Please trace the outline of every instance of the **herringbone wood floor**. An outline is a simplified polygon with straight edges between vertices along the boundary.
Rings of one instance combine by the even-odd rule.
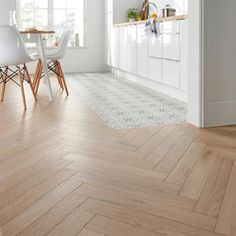
[[[66,99],[64,94],[57,90],[57,85],[52,86],[57,92],[55,102],[50,105],[45,90],[40,89],[38,102],[35,106],[30,93],[27,94],[28,100],[28,111],[23,114],[18,88],[12,85],[8,86],[6,100],[0,107],[0,222],[2,235],[24,235],[29,236],[48,235],[79,235],[100,236],[104,235],[125,236],[150,236],[154,235],[181,236],[210,236],[225,235],[232,236],[236,235],[236,127],[228,127],[200,130],[188,124],[180,125],[169,125],[116,131],[109,129],[103,121],[80,99],[74,81],[69,81],[70,97]]]

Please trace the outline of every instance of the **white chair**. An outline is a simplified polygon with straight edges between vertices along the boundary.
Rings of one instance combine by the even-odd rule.
[[[1,72],[0,74],[3,86],[2,87],[1,101],[3,102],[5,93],[6,87],[7,82],[12,81],[17,84],[21,88],[21,92],[24,108],[26,111],[26,102],[24,88],[24,81],[28,82],[35,100],[37,101],[36,95],[33,88],[33,85],[30,78],[29,72],[26,66],[26,63],[34,61],[33,60],[26,51],[25,47],[20,34],[17,29],[13,26],[0,26],[0,64]],[[15,78],[17,75],[19,79],[19,83]]]
[[[64,76],[60,62],[60,60],[64,58],[66,51],[67,46],[71,35],[71,31],[67,31],[61,36],[57,49],[51,52],[46,53],[46,58],[48,61],[47,66],[48,64],[48,70],[51,71],[56,74],[58,80],[59,86],[60,84],[61,89],[66,91],[67,97],[69,94],[68,89]],[[43,72],[41,60],[38,60],[38,63],[35,74],[34,82],[33,84],[35,89],[36,95],[38,92],[39,85],[42,77],[42,72]]]

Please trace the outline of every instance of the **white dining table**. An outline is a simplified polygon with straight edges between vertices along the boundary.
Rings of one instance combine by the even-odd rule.
[[[48,70],[46,57],[44,44],[43,41],[43,35],[48,34],[52,34],[56,33],[54,31],[34,30],[23,30],[25,31],[20,31],[21,34],[34,35],[38,36],[37,37],[37,47],[40,59],[41,59],[43,70],[44,74],[45,82],[47,86],[49,98],[50,103],[51,102],[53,102],[53,95],[51,83],[49,77],[49,75]]]

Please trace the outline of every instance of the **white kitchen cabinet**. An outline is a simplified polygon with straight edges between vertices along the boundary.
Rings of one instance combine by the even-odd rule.
[[[163,56],[163,35],[158,36],[160,37],[152,36],[150,36],[149,39],[149,56],[154,57],[162,58]]]
[[[152,57],[150,57],[149,60],[149,79],[154,81],[157,82],[162,83],[162,72],[163,62],[162,58]]]
[[[127,71],[128,69],[128,52],[127,54],[128,49],[127,38],[128,34],[127,26],[123,26],[125,27],[119,27],[119,68],[122,70]]]
[[[131,73],[136,74],[137,72],[137,41],[136,39],[137,35],[136,26],[134,25],[127,27],[127,71]]]
[[[171,96],[171,91],[177,92],[177,94],[182,94],[183,99],[185,99],[187,90],[187,54],[188,33],[187,20],[183,20],[181,21],[172,21],[164,22],[161,26],[162,30],[160,36],[150,35],[146,34],[144,24],[131,24],[115,26],[116,32],[112,34],[111,40],[113,43],[111,47],[111,67],[121,70],[121,74],[128,77],[142,81],[141,79],[148,79],[156,83],[158,89],[163,92]]]
[[[168,60],[164,59],[163,62],[163,83],[172,87],[179,88],[180,86],[180,62],[178,61]]]
[[[178,34],[173,34],[175,35],[169,34],[163,34],[163,58],[167,59],[176,60],[180,61],[180,35]]]
[[[119,68],[120,67],[119,64],[120,63],[119,58],[120,45],[119,36],[119,28],[115,27],[113,27],[111,31],[111,42],[110,44],[111,46],[107,48],[109,49],[107,53],[108,53],[108,58],[110,59],[109,61],[109,65],[115,68]]]
[[[163,22],[162,28],[163,34],[179,34],[180,32],[180,22],[178,21],[167,21]]]
[[[148,78],[148,38],[145,32],[145,26],[143,25],[138,25],[137,28],[137,75],[141,76],[142,77]]]

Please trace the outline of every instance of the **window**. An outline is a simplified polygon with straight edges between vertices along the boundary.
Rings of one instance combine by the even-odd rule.
[[[72,30],[73,34],[70,41],[70,47],[81,47],[85,46],[85,0],[18,0],[18,24],[20,29],[25,29],[35,27],[38,29],[50,30],[54,30],[57,34],[53,36],[47,40],[55,43],[58,39],[59,35],[61,35],[63,31],[68,30]]]

